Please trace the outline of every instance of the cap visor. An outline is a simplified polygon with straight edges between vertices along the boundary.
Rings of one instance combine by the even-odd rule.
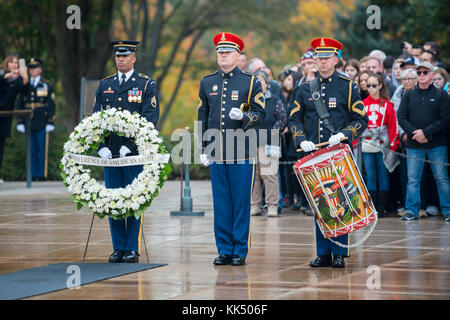
[[[417,68],[417,67],[418,66],[413,63],[403,63],[401,64],[400,65],[401,69],[402,68],[406,66],[408,66],[412,67]]]
[[[333,52],[316,52],[314,56],[316,58],[325,58],[330,57],[335,55],[335,53]]]
[[[115,54],[116,56],[121,55],[129,55],[133,52],[129,51],[117,51]]]
[[[421,64],[417,65],[417,69],[422,68],[427,68],[425,69],[431,70],[433,69],[433,65],[432,65],[429,63],[419,63]]]
[[[220,52],[230,52],[236,50],[237,52],[236,48],[230,47],[220,47],[215,51]]]

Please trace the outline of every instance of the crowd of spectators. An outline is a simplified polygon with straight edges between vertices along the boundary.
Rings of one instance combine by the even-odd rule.
[[[448,174],[448,167],[450,132],[449,66],[440,61],[440,47],[435,41],[427,41],[422,46],[405,42],[403,50],[396,56],[386,55],[383,51],[375,49],[366,56],[359,58],[351,57],[345,58],[341,56],[336,71],[349,78],[358,86],[361,98],[366,108],[366,115],[369,119],[368,127],[359,140],[353,144],[355,150],[360,144],[362,149],[362,172],[367,186],[380,217],[394,213],[409,221],[430,216],[443,215],[447,222],[450,217],[450,186]],[[297,63],[283,67],[275,79],[273,70],[260,58],[254,57],[249,59],[246,53],[241,53],[240,69],[262,75],[267,83],[267,92],[276,97],[287,111],[272,118],[272,128],[279,130],[280,136],[281,157],[278,162],[278,214],[284,209],[298,210],[307,216],[312,214],[293,170],[293,164],[304,155],[296,151],[289,129],[278,124],[289,123],[289,115],[292,108],[291,102],[295,89],[305,81],[310,81],[316,77],[318,69],[313,49],[308,49]],[[258,181],[257,193],[252,200],[252,215],[261,215],[267,195],[261,192],[266,181],[263,176]],[[274,180],[272,176],[270,190],[274,189]],[[272,208],[270,216],[276,216]],[[284,115],[288,119],[281,119]]]

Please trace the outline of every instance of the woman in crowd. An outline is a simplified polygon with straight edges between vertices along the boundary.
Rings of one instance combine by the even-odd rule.
[[[392,68],[392,81],[394,85],[398,88],[401,84],[401,74],[402,70],[401,65],[405,59],[399,58],[395,60],[394,60]]]
[[[396,151],[398,144],[397,120],[394,108],[393,103],[389,101],[389,94],[386,86],[384,76],[380,73],[370,75],[367,81],[367,88],[370,95],[363,100],[369,120],[367,128],[363,133],[362,156],[363,164],[367,175],[366,179],[367,187],[380,217],[384,215],[387,208],[389,197],[389,178],[386,166],[391,166],[385,160],[383,148],[387,148],[393,151]],[[389,171],[393,171],[396,166],[392,165]]]
[[[265,110],[266,114],[263,122],[257,127],[258,143],[258,152],[257,156],[258,160],[256,167],[254,186],[251,199],[251,215],[261,215],[262,191],[262,182],[264,183],[265,191],[265,201],[267,205],[267,216],[277,216],[278,212],[279,191],[278,176],[278,168],[280,153],[280,132],[283,131],[287,124],[287,115],[285,107],[280,98],[272,94],[267,88],[270,80],[265,71],[261,70],[257,70],[255,74],[261,83],[263,92],[265,96]]]
[[[356,79],[357,79],[357,84],[358,86],[361,99],[363,100],[368,97],[369,94],[367,88],[367,81],[369,77],[373,74],[372,72],[368,70],[364,70],[359,73]]]
[[[359,72],[359,65],[358,60],[354,59],[349,59],[346,63],[345,70],[344,68],[344,73],[351,79],[354,81]]]
[[[445,69],[439,67],[435,67],[433,70],[433,78],[432,76],[433,84],[438,88],[443,89],[445,86],[449,81],[449,75]]]
[[[0,68],[0,111],[10,111],[14,109],[17,97],[20,93],[24,93],[26,90],[26,86],[28,82],[27,68],[25,66],[19,68],[19,59],[17,55],[8,55],[3,62]],[[0,183],[2,183],[1,174],[1,170],[5,143],[5,139],[10,136],[12,117],[0,117]]]
[[[362,72],[368,70],[367,66],[367,62],[370,58],[369,56],[366,56],[362,57],[359,61],[359,71]]]

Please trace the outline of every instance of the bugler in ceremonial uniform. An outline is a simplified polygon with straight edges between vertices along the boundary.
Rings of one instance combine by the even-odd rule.
[[[316,38],[310,44],[315,50],[315,56],[318,62],[319,70],[319,88],[320,96],[313,97],[310,88],[310,82],[304,82],[297,90],[294,98],[289,121],[289,126],[297,147],[301,147],[305,152],[314,151],[314,144],[329,141],[331,145],[339,143],[341,139],[347,137],[347,143],[351,143],[355,139],[363,132],[367,125],[368,120],[365,114],[364,105],[360,98],[357,86],[352,80],[337,72],[335,68],[338,53],[342,46],[338,41],[328,38]],[[349,251],[324,238],[316,222],[316,241],[318,258],[311,262],[311,266],[316,267],[333,265],[335,267],[345,267],[343,257],[349,256]],[[319,116],[314,103],[314,99],[322,99],[334,125],[335,133],[326,127]],[[348,246],[348,234],[334,239]],[[333,254],[333,263],[331,263],[331,254]]]
[[[20,98],[19,109],[25,108],[33,110],[31,121],[31,151],[32,179],[35,181],[45,180],[47,176],[48,160],[48,143],[49,133],[54,130],[55,110],[55,105],[54,101],[55,95],[52,84],[48,81],[41,78],[42,68],[42,60],[35,58],[31,58],[28,64],[31,77],[26,91]],[[21,132],[25,132],[24,118],[20,118],[16,129]]]
[[[115,108],[119,111],[127,110],[131,113],[137,112],[156,126],[159,116],[159,103],[156,82],[150,77],[134,71],[134,64],[136,60],[134,53],[137,49],[138,41],[113,41],[115,60],[118,72],[101,80],[98,87],[93,112],[97,112],[103,109]],[[114,252],[110,257],[109,262],[138,262],[143,215],[138,221],[134,216],[121,220],[109,219]],[[112,133],[100,147],[99,155],[104,158],[114,158],[137,155],[137,149],[132,140]],[[142,165],[137,166],[115,167],[105,167],[104,171],[105,179],[106,188],[124,188],[133,181],[143,169]]]
[[[203,164],[210,165],[210,169],[214,207],[214,230],[219,257],[214,260],[214,265],[244,265],[249,243],[250,203],[253,178],[255,168],[254,159],[257,149],[256,132],[253,128],[264,119],[264,97],[261,84],[255,76],[241,71],[237,65],[239,53],[244,47],[242,39],[230,33],[219,33],[213,39],[216,49],[220,70],[203,78],[200,83],[198,113],[198,120],[201,125],[202,136],[200,137],[202,152],[200,158]],[[208,142],[208,132],[214,132],[212,141]],[[252,134],[254,130],[254,138],[247,139],[247,144],[243,141]]]

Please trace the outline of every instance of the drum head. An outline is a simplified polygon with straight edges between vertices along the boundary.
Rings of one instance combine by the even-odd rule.
[[[294,169],[303,174],[311,172],[315,169],[319,169],[331,165],[332,161],[334,163],[342,159],[348,155],[350,151],[349,145],[345,144],[341,144],[327,148],[324,148],[313,153],[301,159],[294,165]]]

